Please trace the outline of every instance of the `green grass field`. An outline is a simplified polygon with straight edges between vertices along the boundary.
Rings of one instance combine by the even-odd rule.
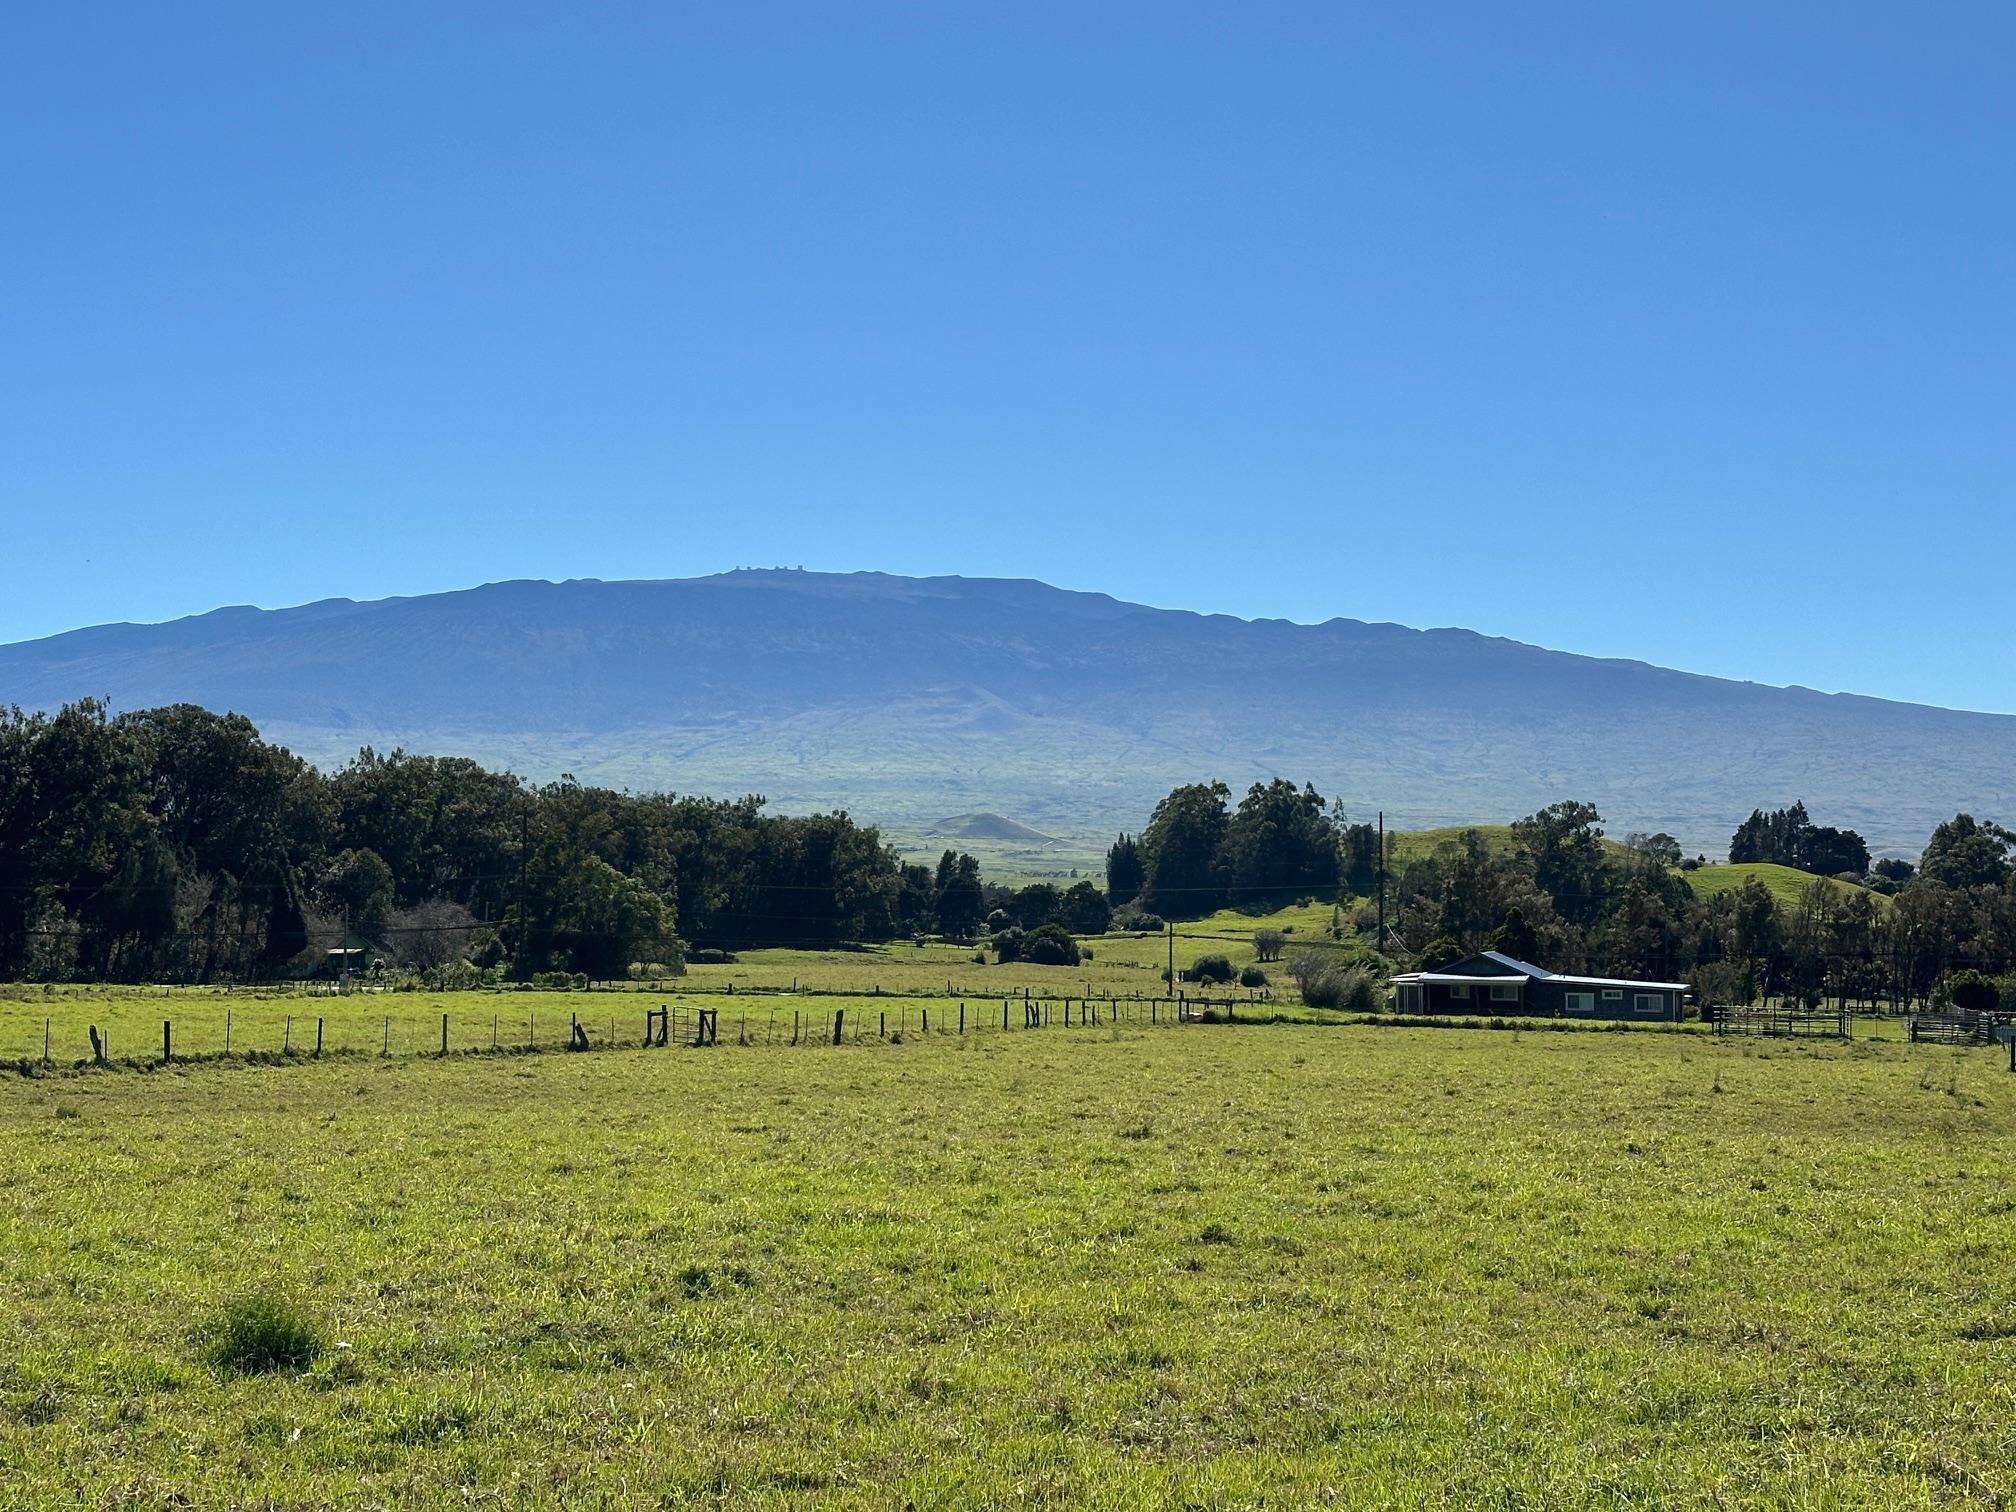
[[[1694,1035],[1190,1026],[943,1036],[822,1049],[734,1048],[109,1070],[0,1082],[0,1505],[15,1507],[1874,1507],[1992,1505],[2016,1491],[2009,1441],[2016,1346],[2016,1085],[1995,1054],[1903,1045],[1721,1045]],[[203,1359],[204,1321],[245,1293],[291,1297],[329,1346],[309,1368],[235,1376]]]

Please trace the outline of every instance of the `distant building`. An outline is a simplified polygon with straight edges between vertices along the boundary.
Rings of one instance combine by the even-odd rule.
[[[1687,984],[1555,974],[1495,951],[1485,951],[1433,971],[1406,972],[1392,977],[1397,1011],[1404,1013],[1478,1013],[1506,1015],[1678,1021]]]

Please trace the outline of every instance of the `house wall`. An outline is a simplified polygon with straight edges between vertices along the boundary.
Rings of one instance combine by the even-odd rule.
[[[1493,1000],[1490,987],[1471,985],[1468,997],[1457,997],[1448,985],[1430,985],[1424,989],[1429,1001],[1424,1011],[1431,1013],[1480,1014],[1503,1014],[1524,1012],[1529,985],[1523,977],[1512,977],[1507,980],[1517,994],[1512,1000]]]
[[[1399,1010],[1434,1014],[1519,1015],[1541,1017],[1571,1016],[1607,1020],[1672,1021],[1678,1019],[1678,995],[1670,991],[1635,991],[1630,988],[1618,989],[1620,998],[1604,998],[1604,989],[1513,977],[1520,996],[1510,1001],[1492,999],[1489,987],[1472,986],[1468,998],[1454,997],[1451,987],[1431,984],[1419,990],[1425,1001],[1411,1008],[1403,999],[1395,1002]],[[1567,1000],[1570,993],[1587,993],[1594,999],[1588,1012],[1569,1013]],[[1639,997],[1657,997],[1657,1008],[1641,1009],[1638,1004]]]
[[[1603,988],[1536,981],[1528,988],[1534,1012],[1554,1016],[1585,1017],[1608,1020],[1677,1020],[1677,994],[1670,991],[1636,991],[1629,987],[1609,990],[1621,992],[1618,998],[1605,998]],[[1568,996],[1576,993],[1589,995],[1593,1000],[1590,1011],[1571,1014],[1568,1009]],[[1657,1008],[1640,1010],[1639,997],[1657,997]]]

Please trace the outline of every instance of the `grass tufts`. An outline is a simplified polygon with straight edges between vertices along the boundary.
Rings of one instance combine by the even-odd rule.
[[[206,1363],[230,1375],[307,1370],[326,1350],[326,1342],[316,1323],[292,1301],[275,1293],[250,1293],[224,1304],[202,1330],[201,1354]]]

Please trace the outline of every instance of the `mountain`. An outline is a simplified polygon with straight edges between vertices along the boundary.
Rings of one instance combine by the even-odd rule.
[[[1411,826],[1507,819],[1564,796],[1595,800],[1613,831],[1667,829],[1690,848],[1717,852],[1750,809],[1804,799],[1819,822],[1858,828],[1876,847],[1914,854],[1934,823],[1960,809],[2016,820],[2016,718],[1701,677],[1631,661],[1586,658],[1456,629],[1423,630],[1337,618],[1316,626],[1157,609],[1028,581],[765,570],[672,581],[513,581],[452,593],[360,603],[334,599],[277,611],[233,607],[160,625],[113,624],[0,648],[0,701],[42,708],[91,694],[128,708],[184,700],[249,714],[266,734],[325,765],[345,760],[361,745],[469,755],[531,775],[729,795],[758,790],[784,809],[832,806],[915,827],[956,810],[1007,813],[1050,834],[1136,828],[1173,783],[1219,777],[1235,789],[1282,774],[1342,797],[1353,814]]]
[[[928,832],[932,835],[955,840],[998,840],[1040,845],[1054,843],[1054,838],[1007,817],[988,813],[955,816],[939,820]]]

